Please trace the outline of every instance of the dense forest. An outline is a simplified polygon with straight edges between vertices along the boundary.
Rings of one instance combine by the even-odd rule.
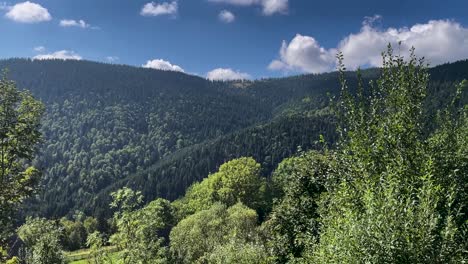
[[[76,210],[97,216],[103,213],[109,217],[110,211],[102,212],[103,201],[107,202],[110,191],[128,183],[140,187],[149,201],[157,196],[173,200],[184,194],[185,188],[214,171],[224,162],[230,159],[243,156],[253,156],[265,166],[264,175],[268,175],[279,161],[293,154],[299,146],[304,150],[310,149],[321,134],[331,138],[328,142],[333,143],[334,130],[329,123],[330,118],[313,118],[329,114],[328,104],[331,97],[339,93],[338,73],[304,75],[278,79],[268,79],[252,82],[212,82],[201,78],[180,73],[90,62],[53,60],[43,61],[18,59],[0,61],[0,68],[9,68],[8,76],[17,83],[18,87],[30,89],[34,96],[44,102],[46,110],[42,123],[42,131],[45,140],[34,164],[44,172],[41,184],[43,190],[34,200],[28,201],[25,211],[30,215],[50,217],[72,216]],[[466,70],[468,62],[464,61],[430,68],[431,78],[426,109],[437,109],[446,104],[450,94],[454,92],[454,84],[468,77]],[[362,78],[364,82],[375,79],[380,71],[372,69],[363,71]],[[357,87],[357,78],[354,72],[345,72],[351,91]]]
[[[2,168],[11,162],[2,173],[2,182],[11,183],[11,191],[0,191],[0,219],[6,228],[1,233],[0,257],[10,258],[9,263],[63,263],[70,260],[61,252],[88,248],[91,263],[461,263],[468,260],[467,176],[468,140],[467,96],[468,60],[429,68],[413,55],[407,60],[393,54],[390,46],[383,58],[383,68],[354,72],[346,71],[341,61],[339,72],[252,81],[215,82],[181,73],[83,61],[37,60],[16,59],[0,61],[0,68],[9,68],[1,83],[3,105],[0,109],[3,125],[1,133],[2,149],[9,151],[2,159]],[[14,209],[21,204],[19,212]]]

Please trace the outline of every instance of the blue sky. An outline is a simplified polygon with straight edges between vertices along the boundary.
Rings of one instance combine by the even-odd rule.
[[[54,0],[0,1],[0,58],[20,57],[43,58],[59,57],[118,63],[184,71],[216,79],[274,77],[302,73],[318,73],[334,70],[334,55],[339,50],[343,51],[349,68],[361,66],[380,66],[379,54],[386,43],[403,42],[402,49],[413,46],[433,64],[468,58],[468,0],[445,1],[443,5],[438,1],[362,1],[358,1],[266,0],[145,0]]]

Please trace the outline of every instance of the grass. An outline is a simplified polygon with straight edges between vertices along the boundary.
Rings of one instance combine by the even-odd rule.
[[[88,249],[83,249],[79,250],[70,252],[66,252],[65,255],[67,262],[71,264],[87,264],[90,259],[91,261],[91,251]],[[117,249],[114,247],[110,246],[104,248],[109,254],[112,260],[116,261],[117,259]]]

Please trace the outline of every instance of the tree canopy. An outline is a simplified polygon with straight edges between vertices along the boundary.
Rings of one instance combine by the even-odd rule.
[[[40,172],[31,164],[37,149],[37,144],[41,141],[40,121],[43,110],[42,103],[34,99],[30,92],[18,90],[14,82],[7,79],[6,72],[4,72],[0,80],[0,227],[0,249],[4,244],[11,233],[13,217],[18,205],[27,197],[34,193],[35,189],[35,185],[39,180]],[[0,260],[2,255],[0,250]]]

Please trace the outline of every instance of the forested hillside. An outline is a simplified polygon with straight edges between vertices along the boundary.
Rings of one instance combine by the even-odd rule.
[[[254,157],[262,166],[262,175],[266,177],[271,174],[276,165],[285,158],[296,154],[300,151],[320,147],[320,135],[326,135],[328,142],[333,142],[336,137],[334,130],[333,119],[329,116],[314,116],[310,117],[300,116],[276,119],[270,123],[249,128],[212,140],[180,150],[151,166],[117,182],[112,184],[90,200],[82,202],[79,208],[85,208],[87,213],[98,216],[109,216],[108,205],[110,201],[110,192],[126,186],[139,190],[143,193],[146,201],[151,201],[158,197],[164,197],[171,200],[176,199],[185,193],[185,191],[193,182],[202,180],[210,173],[216,171],[220,165],[230,160],[242,157]],[[57,202],[70,200],[68,196],[58,197]]]
[[[110,192],[124,185],[129,185],[143,191],[148,201],[156,197],[175,199],[183,195],[187,186],[214,171],[225,161],[242,156],[252,156],[262,164],[263,175],[267,176],[283,158],[293,155],[299,147],[305,150],[313,148],[322,133],[333,144],[334,131],[327,105],[331,97],[339,92],[338,73],[331,73],[254,81],[236,82],[214,82],[181,73],[81,61],[45,61],[14,59],[0,61],[0,68],[9,68],[9,77],[17,82],[18,87],[31,90],[34,95],[45,103],[46,109],[42,129],[45,140],[35,163],[44,173],[39,195],[27,203],[28,213],[51,217],[70,215],[77,209],[93,215],[109,214],[107,206]],[[446,104],[450,94],[454,91],[454,83],[468,77],[468,61],[463,61],[430,69],[431,77],[426,110],[437,109]],[[380,71],[374,69],[363,71],[363,81],[367,82],[377,77]],[[352,71],[346,74],[351,92],[357,85],[357,77]]]
[[[0,67],[8,68],[10,77],[17,81],[19,87],[30,88],[33,94],[44,101],[47,110],[43,122],[44,142],[37,166],[45,169],[43,184],[45,191],[40,199],[49,204],[61,194],[68,196],[74,200],[85,201],[110,184],[142,169],[150,166],[176,150],[223,135],[268,119],[271,115],[271,111],[247,96],[241,94],[236,90],[226,88],[219,84],[209,82],[201,78],[180,73],[159,71],[132,67],[101,64],[92,62],[8,60],[0,63]],[[54,207],[43,213],[49,215],[63,215],[73,208],[73,204],[67,204],[67,208],[57,212]]]
[[[409,62],[394,53],[390,45],[383,57],[384,68],[347,73],[339,55],[339,72],[250,82],[212,82],[179,73],[141,70],[135,68],[84,62],[49,61],[45,63],[23,60],[8,61],[19,71],[21,63],[37,75],[56,76],[45,80],[17,80],[19,85],[35,82],[44,84],[41,89],[32,91],[44,100],[44,106],[27,91],[17,91],[15,83],[3,77],[0,82],[2,131],[1,179],[6,188],[0,189],[1,212],[0,257],[12,263],[65,263],[77,260],[99,263],[356,263],[464,263],[467,259],[467,154],[468,130],[466,80],[468,61],[444,65],[428,70],[412,51]],[[114,82],[115,89],[104,88],[89,81],[96,68],[111,75],[126,68],[134,72],[127,80]],[[49,65],[80,71],[79,75],[71,75],[68,84],[79,83],[93,88],[58,88],[66,78],[36,70]],[[137,89],[136,95],[125,98],[126,86],[146,76],[150,80],[157,77],[174,79],[160,88],[150,81]],[[41,170],[45,173],[36,196],[23,203],[23,199],[32,195]],[[12,217],[20,203],[25,222],[16,223]],[[37,146],[40,150],[37,160],[32,160]],[[41,133],[45,140],[38,145]],[[63,253],[81,249],[78,253]]]

